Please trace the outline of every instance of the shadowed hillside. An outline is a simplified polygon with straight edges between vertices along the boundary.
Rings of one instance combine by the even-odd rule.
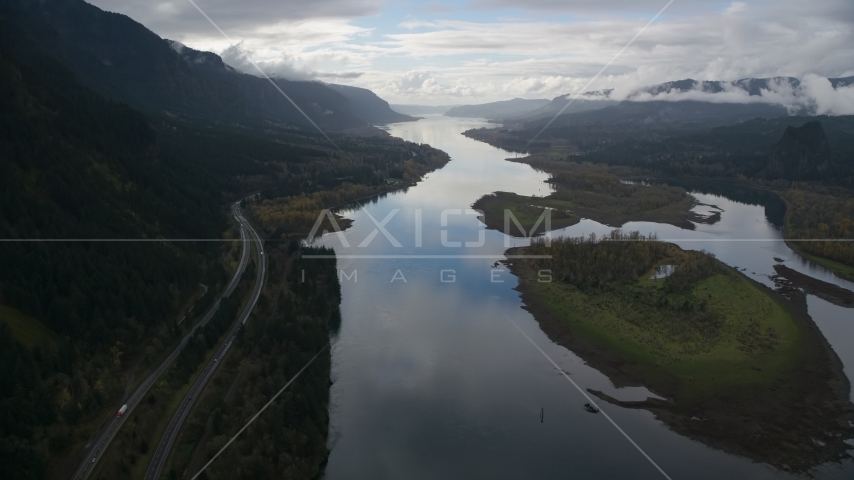
[[[200,52],[161,38],[137,22],[123,15],[103,11],[80,0],[47,0],[40,2],[9,0],[1,7],[3,15],[18,28],[16,36],[27,36],[64,64],[87,86],[111,98],[122,100],[143,111],[191,118],[257,124],[280,122],[308,125],[306,119],[265,79],[237,72],[223,63],[220,57],[210,52]],[[353,114],[350,104],[343,95],[318,82],[299,82],[277,79],[276,83],[296,104],[319,124],[335,128],[355,126],[364,123]]]

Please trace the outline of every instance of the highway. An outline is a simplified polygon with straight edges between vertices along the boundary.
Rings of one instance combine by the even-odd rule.
[[[258,267],[256,272],[255,287],[237,322],[209,361],[203,372],[199,375],[176,410],[155,451],[145,476],[145,480],[154,480],[160,477],[171,450],[183,424],[196,401],[230,348],[238,331],[244,326],[249,316],[254,309],[263,288],[266,274],[266,258],[264,254],[263,245],[256,232],[242,215],[239,208],[234,208],[235,216],[241,224],[250,234],[258,252]]]
[[[256,244],[261,245],[257,235],[240,213],[238,202],[232,206],[232,214],[240,224],[240,231],[242,247],[241,254],[241,259],[234,275],[220,297],[216,300],[198,323],[182,338],[180,342],[170,354],[134,391],[125,402],[127,409],[121,418],[114,418],[121,405],[117,406],[84,448],[81,458],[80,463],[69,478],[73,480],[84,480],[89,476],[114,437],[140,401],[144,398],[148,391],[179,355],[186,342],[195,334],[197,329],[207,324],[219,308],[222,299],[231,295],[236,287],[246,268],[249,260],[250,244],[247,240],[247,229],[251,232]],[[252,297],[257,301],[257,296]]]

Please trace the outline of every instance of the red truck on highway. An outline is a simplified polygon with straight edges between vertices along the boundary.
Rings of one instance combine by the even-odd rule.
[[[119,409],[116,415],[116,419],[121,418],[127,409],[127,405],[125,404]]]

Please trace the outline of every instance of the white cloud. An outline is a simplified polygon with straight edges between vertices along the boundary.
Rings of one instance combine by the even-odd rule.
[[[223,52],[227,63],[251,73],[240,60],[246,54],[274,74],[295,78],[338,78],[341,82],[369,88],[393,103],[476,103],[517,97],[550,98],[582,88],[667,1],[664,0],[473,0],[464,7],[449,8],[446,4],[428,3],[413,7],[414,11],[393,19],[394,9],[385,10],[382,0],[319,0],[310,2],[199,0],[199,5],[235,40],[241,42],[239,47],[231,47],[186,0],[91,0],[96,5],[132,16],[162,36],[176,39],[194,48]],[[739,2],[708,0],[677,0],[590,88],[616,88],[615,92],[628,92],[646,85],[690,77],[701,80],[733,80],[746,77],[807,76],[831,77],[854,74],[854,4],[849,0],[754,0]],[[828,94],[817,80],[804,81],[818,93],[814,108],[837,112],[836,102],[846,102],[843,93]]]
[[[737,13],[743,11],[747,8],[747,4],[743,2],[732,2],[727,8],[724,13]]]
[[[383,0],[315,0],[298,2],[277,0],[249,0],[245,1],[223,0],[196,0],[197,5],[228,33],[255,30],[264,25],[323,19],[350,19],[377,14]],[[102,9],[127,15],[164,37],[180,39],[189,36],[205,35],[212,28],[188,0],[87,0],[92,4]]]
[[[200,0],[196,2],[215,23],[237,44],[233,45],[224,37],[186,0],[88,0],[103,9],[125,14],[138,21],[162,37],[176,40],[192,48],[220,53],[226,63],[243,72],[258,75],[257,70],[247,61],[247,54],[269,75],[298,80],[322,78],[329,79],[352,79],[360,77],[359,66],[369,66],[371,55],[346,48],[347,44],[357,37],[365,38],[372,34],[372,28],[354,26],[351,21],[356,18],[377,13],[381,0],[314,0],[310,2],[283,2],[279,0],[254,0],[239,2],[228,0]]]
[[[329,80],[352,80],[360,77],[363,73],[354,71],[336,72],[328,72],[316,70],[310,67],[311,63],[301,62],[299,58],[281,53],[267,60],[257,60],[258,55],[251,50],[244,48],[242,44],[231,45],[220,53],[224,62],[239,71],[253,75],[260,76],[259,69],[271,77],[306,81],[322,79]],[[343,63],[347,63],[346,58],[338,58],[338,54],[328,54],[326,60],[337,59]],[[255,65],[251,64],[254,60]]]
[[[255,64],[265,73],[270,77],[279,78],[285,78],[291,80],[311,80],[316,78],[316,74],[304,68],[297,66],[295,60],[291,57],[287,55],[281,55],[278,59],[263,61],[255,61]],[[220,55],[225,63],[242,72],[254,75],[259,75],[258,71],[250,60],[256,55],[250,50],[245,50],[240,43],[229,47],[220,53]]]
[[[436,23],[432,22],[416,20],[408,20],[398,24],[398,27],[405,28],[410,30],[421,27],[434,27],[438,26]]]
[[[816,114],[843,115],[849,115],[854,114],[854,85],[834,89],[827,79],[814,75],[808,75],[802,80],[802,85],[809,94],[809,98],[813,101],[814,110]]]
[[[734,2],[695,13],[660,18],[590,88],[620,87],[625,91],[652,84],[689,77],[704,80],[734,80],[745,77],[804,76],[809,75],[840,76],[851,70],[854,58],[854,5],[847,1],[816,1],[807,6],[795,2],[751,3]],[[611,15],[599,20],[563,22],[549,21],[478,22],[441,20],[430,31],[390,34],[387,46],[396,54],[425,59],[451,58],[462,53],[478,55],[477,59],[460,61],[444,69],[434,69],[436,84],[452,86],[462,77],[481,84],[469,90],[483,95],[482,101],[501,99],[509,95],[552,97],[580,88],[646,23],[646,19],[637,15],[620,17]],[[534,0],[531,8],[557,8],[556,2]],[[526,5],[531,2],[484,2],[475,5]],[[387,97],[405,93],[386,90]],[[657,10],[652,8],[647,18]]]

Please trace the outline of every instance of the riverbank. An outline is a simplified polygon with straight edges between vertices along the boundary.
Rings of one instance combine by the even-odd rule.
[[[318,476],[327,457],[329,389],[331,382],[331,354],[328,348],[329,335],[340,321],[340,286],[336,273],[336,260],[331,249],[307,247],[295,251],[288,243],[271,243],[265,247],[270,280],[261,295],[251,320],[235,337],[229,354],[219,360],[222,364],[203,391],[181,430],[164,471],[164,477],[189,478],[253,418],[274,393],[293,380],[286,393],[276,398],[271,408],[259,417],[250,430],[241,434],[203,475],[210,479],[241,478],[247,470],[268,472],[273,477],[311,480]],[[311,253],[332,256],[324,259],[303,258]],[[307,364],[306,369],[297,377],[297,372]],[[274,450],[277,456],[263,453]]]
[[[822,463],[845,458],[848,446],[841,440],[854,434],[854,408],[848,400],[849,385],[839,360],[804,309],[803,296],[790,301],[715,260],[718,273],[692,283],[689,291],[676,294],[663,292],[665,280],[638,280],[632,284],[603,290],[576,287],[565,282],[543,283],[539,272],[545,267],[530,260],[513,260],[508,266],[518,279],[523,302],[551,340],[573,351],[590,365],[608,376],[617,387],[643,385],[667,400],[650,399],[640,402],[620,402],[596,391],[600,398],[624,407],[648,409],[673,430],[719,449],[770,464],[782,470],[805,472]],[[683,327],[700,324],[696,330],[704,341],[680,332],[658,318],[675,313],[666,304],[690,297],[700,301],[704,307],[680,314]],[[702,317],[711,311],[718,320],[702,327]],[[508,249],[507,255],[531,253],[524,248]],[[557,253],[551,262],[558,265],[563,261]],[[644,294],[656,300],[644,302]]]
[[[748,203],[764,205],[768,221],[781,228],[786,245],[800,256],[831,271],[834,275],[845,280],[854,281],[854,266],[838,260],[853,249],[851,243],[844,241],[854,236],[854,202],[846,199],[846,193],[838,189],[833,190],[836,195],[824,195],[811,191],[821,186],[800,184],[796,185],[780,181],[766,182],[743,179],[714,180],[687,176],[678,178],[652,178],[648,181],[663,182],[679,185],[688,190],[727,196]],[[840,258],[834,259],[817,254],[818,249]],[[824,238],[830,241],[824,242],[815,240]]]
[[[797,242],[793,242],[788,237],[786,240],[786,245],[803,257],[813,262],[826,268],[832,272],[838,277],[849,281],[854,282],[854,267],[821,257],[807,253],[803,249],[798,247]]]
[[[787,195],[787,192],[776,192],[784,202],[786,207],[783,229],[783,235],[788,247],[803,257],[830,270],[837,276],[843,279],[854,282],[854,266],[850,265],[807,251],[807,243],[797,241],[802,237],[792,232],[798,230],[807,230],[798,224],[810,221],[815,222],[816,218],[803,219],[809,215],[796,215],[795,210],[801,211],[805,209],[801,202],[796,202],[801,197]],[[808,237],[828,237],[828,232],[815,231],[816,235]],[[854,219],[849,218],[849,224]],[[843,247],[851,248],[849,244]]]
[[[408,160],[399,169],[400,179],[383,178],[381,183],[374,185],[355,183],[344,183],[334,188],[297,195],[264,200],[251,206],[249,212],[251,219],[259,225],[268,239],[299,238],[306,237],[316,227],[319,232],[326,230],[345,230],[350,227],[351,221],[333,212],[332,218],[323,214],[324,210],[333,210],[351,205],[377,201],[390,193],[407,189],[418,184],[426,175],[445,166],[450,160],[448,154],[440,150],[421,144],[422,157],[415,157],[418,161]],[[321,225],[316,224],[320,219]]]

